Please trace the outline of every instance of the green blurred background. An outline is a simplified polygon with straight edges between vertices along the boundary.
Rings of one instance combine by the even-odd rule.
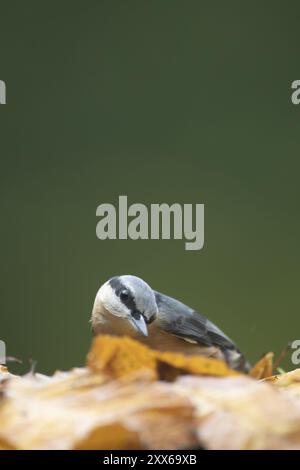
[[[206,314],[233,338],[252,362],[269,349],[278,353],[287,342],[300,337],[299,297],[299,195],[300,108],[291,104],[291,81],[300,79],[299,2],[181,1],[65,1],[0,2],[0,78],[7,83],[7,106],[0,106],[1,206],[1,257],[0,338],[6,341],[8,354],[23,358],[24,366],[13,366],[14,371],[27,371],[29,358],[38,360],[38,370],[46,372],[82,365],[91,340],[89,318],[97,288],[110,276],[127,272],[141,276],[156,289],[177,297]],[[205,203],[205,245],[202,251],[185,251],[183,241],[101,241],[96,238],[96,207],[103,202],[117,203],[119,194],[128,194],[129,203]]]

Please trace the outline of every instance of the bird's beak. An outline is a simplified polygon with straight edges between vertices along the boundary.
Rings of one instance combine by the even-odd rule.
[[[138,332],[144,336],[148,337],[148,332],[146,323],[141,313],[138,318],[134,318],[132,315],[129,319],[129,320],[132,325]]]

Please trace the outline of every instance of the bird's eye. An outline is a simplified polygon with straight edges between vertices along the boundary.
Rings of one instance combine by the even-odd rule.
[[[128,290],[127,289],[123,289],[120,293],[120,299],[123,301],[125,301],[129,299],[130,295]]]

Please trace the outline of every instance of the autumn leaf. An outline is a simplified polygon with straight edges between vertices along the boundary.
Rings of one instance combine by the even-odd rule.
[[[250,376],[256,379],[264,379],[273,375],[273,363],[274,353],[270,352],[264,355],[253,367],[250,371]]]
[[[225,362],[213,358],[209,358],[202,356],[186,356],[182,354],[169,352],[162,352],[151,349],[137,341],[128,337],[114,337],[102,335],[95,338],[90,352],[88,356],[87,365],[94,371],[101,372],[115,378],[122,377],[140,370],[147,370],[153,379],[174,380],[178,375],[185,374],[224,376],[236,375],[237,373],[228,367]]]
[[[156,365],[155,352],[139,342],[127,337],[120,338],[107,335],[96,336],[93,342],[91,349],[87,357],[87,365],[94,371],[104,373],[111,377],[118,378],[122,377],[140,370],[146,369],[153,379],[158,379]]]
[[[66,373],[58,373],[51,377],[38,379],[34,375],[10,379],[6,384],[5,391],[0,403],[0,448],[33,449],[133,449],[158,447],[162,448],[177,448],[194,446],[196,442],[193,432],[193,407],[187,399],[175,393],[167,383],[149,381],[148,377],[142,376],[137,380],[122,379],[109,381],[101,373],[94,374],[88,369],[75,369]]]
[[[269,376],[272,369],[272,354],[265,355],[254,367],[250,376],[239,374],[229,369],[226,364],[215,359],[154,351],[132,339],[103,336],[95,339],[88,355],[87,367],[56,373],[51,377],[32,372],[22,377],[13,375],[4,367],[0,368],[0,449],[180,449],[184,448],[229,449],[300,449],[300,369],[276,376]]]

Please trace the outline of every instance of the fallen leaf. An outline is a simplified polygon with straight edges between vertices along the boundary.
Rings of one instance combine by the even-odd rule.
[[[87,364],[93,371],[97,371],[108,375],[114,378],[119,378],[146,368],[152,376],[153,379],[174,380],[178,375],[185,374],[224,376],[236,375],[237,373],[228,367],[224,361],[219,360],[202,356],[186,356],[182,354],[169,352],[163,352],[152,350],[146,346],[135,340],[127,337],[114,337],[103,335],[95,338],[90,352],[88,356]]]
[[[75,369],[67,373],[59,373],[47,379],[37,379],[33,376],[11,378],[6,384],[3,397],[0,403],[0,448],[33,449],[113,449],[121,448],[132,449],[159,447],[163,449],[168,447],[181,448],[182,444],[188,447],[195,445],[195,437],[193,433],[193,409],[189,400],[173,392],[169,384],[150,380],[144,374],[134,381],[125,379],[107,381],[107,377],[98,373],[94,375],[89,369]],[[157,432],[162,424],[161,435]],[[165,432],[165,440],[160,439]]]
[[[261,380],[231,371],[223,361],[208,358],[154,351],[129,338],[114,338],[105,336],[96,338],[89,353],[86,368],[78,368],[65,372],[57,372],[51,377],[31,372],[22,377],[10,374],[5,367],[0,369],[0,449],[180,449],[184,448],[231,449],[300,449],[300,369],[287,373]],[[271,354],[258,362],[253,369],[259,379],[270,373]]]
[[[254,378],[259,380],[260,379],[264,379],[273,375],[273,363],[274,355],[272,352],[268,352],[258,361],[250,371],[249,375]]]
[[[87,364],[92,370],[106,374],[111,377],[116,378],[122,377],[134,372],[145,369],[152,375],[153,379],[158,379],[156,365],[155,352],[139,342],[127,337],[115,337],[107,335],[96,336],[93,342],[91,349],[87,357]]]
[[[198,412],[198,425],[197,429],[198,437],[203,446],[208,449],[300,449],[300,400],[297,400],[270,384],[256,381],[249,377],[242,375],[238,377],[216,378],[183,376],[174,384],[174,388],[185,396],[188,394]]]

